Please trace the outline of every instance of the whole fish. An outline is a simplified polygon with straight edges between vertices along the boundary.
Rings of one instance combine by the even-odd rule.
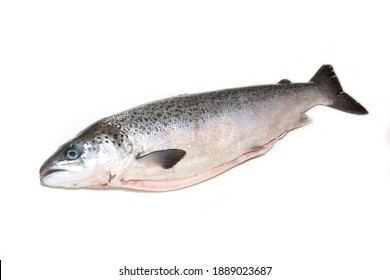
[[[77,136],[60,147],[41,167],[40,172],[41,183],[45,186],[71,188],[115,188],[154,191],[165,191],[179,189],[193,185],[213,177],[249,159],[263,155],[280,139],[288,132],[309,122],[305,112],[316,105],[325,105],[346,112],[359,115],[368,114],[367,110],[344,91],[331,65],[323,65],[308,83],[293,83],[285,79],[276,84],[229,89],[189,95],[182,95],[145,104],[123,112],[101,119],[81,132]]]

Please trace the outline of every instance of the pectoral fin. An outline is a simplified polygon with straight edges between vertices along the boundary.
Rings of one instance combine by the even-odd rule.
[[[186,154],[187,153],[183,150],[177,149],[166,149],[168,150],[163,150],[152,152],[148,154],[140,156],[137,156],[137,160],[146,167],[158,166],[163,168],[165,169],[169,169],[176,165]]]

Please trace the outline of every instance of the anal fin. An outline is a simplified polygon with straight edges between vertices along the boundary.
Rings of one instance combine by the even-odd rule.
[[[307,114],[303,113],[297,118],[297,119],[293,126],[290,130],[291,130],[302,127],[306,125],[311,123],[312,120],[310,118]]]

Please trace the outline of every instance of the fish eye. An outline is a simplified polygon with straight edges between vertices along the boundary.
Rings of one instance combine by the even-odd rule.
[[[69,160],[74,160],[78,158],[79,156],[79,154],[77,150],[73,148],[68,148],[70,149],[66,150],[65,155]]]

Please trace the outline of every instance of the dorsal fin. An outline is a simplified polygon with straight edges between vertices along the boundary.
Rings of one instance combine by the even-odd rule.
[[[279,84],[291,84],[291,81],[287,79],[283,79],[279,81]]]

